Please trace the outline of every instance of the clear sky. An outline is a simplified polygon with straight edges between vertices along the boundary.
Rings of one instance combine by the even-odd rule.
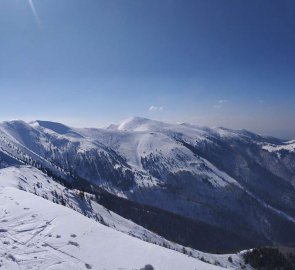
[[[21,119],[27,120],[40,119],[59,121],[76,126],[101,126],[112,122],[116,123],[130,116],[140,116],[172,122],[187,122],[211,126],[223,126],[233,128],[244,128],[261,133],[295,139],[295,0],[103,0],[0,0],[0,120]]]

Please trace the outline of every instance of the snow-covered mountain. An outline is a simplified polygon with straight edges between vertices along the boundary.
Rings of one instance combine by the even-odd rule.
[[[92,199],[90,194],[83,194],[83,198],[74,190],[69,190],[38,170],[31,167],[11,167],[0,170],[0,268],[10,270],[19,269],[23,270],[30,269],[94,269],[98,270],[103,269],[109,270],[122,269],[159,269],[163,270],[196,269],[238,269],[244,264],[242,254],[215,255],[204,253],[172,243],[117,215],[100,206]],[[83,216],[79,212],[87,213],[88,218]],[[183,250],[188,255],[182,254]],[[155,268],[148,267],[149,264]],[[251,268],[247,265],[245,269]]]
[[[205,223],[242,237],[245,241],[240,243],[240,248],[248,246],[276,243],[291,245],[295,245],[295,154],[292,142],[285,142],[278,139],[265,137],[244,130],[238,131],[221,128],[208,128],[185,124],[176,125],[136,117],[127,120],[120,124],[101,129],[80,129],[68,127],[62,124],[45,121],[37,121],[30,123],[19,121],[1,122],[0,127],[0,167],[25,164],[33,166],[69,183],[74,187],[81,186],[81,182],[90,184],[118,197],[173,213],[178,216]],[[182,237],[174,239],[168,235],[169,239],[186,244]],[[158,232],[157,225],[153,230]]]

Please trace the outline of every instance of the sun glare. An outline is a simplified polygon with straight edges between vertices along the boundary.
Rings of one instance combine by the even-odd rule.
[[[38,14],[34,4],[33,0],[28,0],[28,2],[29,4],[35,19],[39,27],[41,27],[41,22]]]

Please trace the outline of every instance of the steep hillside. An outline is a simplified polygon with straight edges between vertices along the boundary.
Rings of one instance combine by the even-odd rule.
[[[75,191],[68,190],[34,168],[28,167],[12,167],[0,170],[0,267],[8,270],[19,269],[23,270],[30,269],[126,269],[143,269],[147,265],[151,265],[156,269],[166,270],[181,269],[222,269],[226,268],[237,269],[243,262],[242,255],[214,255],[208,254],[185,248],[169,242],[162,238],[108,211],[102,207],[92,202],[92,213],[100,216],[109,227],[100,224],[101,220],[95,221],[93,216],[85,217],[78,212],[90,205],[85,202],[87,195],[81,200],[75,196]],[[141,239],[147,240],[147,237],[157,245],[142,241]],[[164,244],[171,245],[170,249],[158,246]],[[53,204],[50,200],[59,203],[64,200],[63,205]],[[184,249],[190,256],[180,253]],[[172,247],[180,252],[171,250]],[[227,260],[231,256],[232,261]],[[129,237],[128,233],[134,235]]]

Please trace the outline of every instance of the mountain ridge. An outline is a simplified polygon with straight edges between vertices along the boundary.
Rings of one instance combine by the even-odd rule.
[[[111,128],[72,128],[62,124],[40,120],[29,123],[18,121],[0,123],[0,164],[9,165],[7,155],[20,162],[47,170],[75,185],[76,178],[83,179],[117,196],[136,202],[152,206],[219,227],[252,239],[256,238],[265,243],[295,244],[295,239],[287,237],[287,233],[295,233],[295,228],[292,220],[295,216],[295,192],[294,185],[295,177],[293,143],[263,136],[244,130],[237,131],[224,128],[210,128],[184,124],[175,125],[144,118],[135,117]],[[268,224],[268,231],[264,230],[266,220]],[[285,233],[280,228],[282,226],[286,228]]]

